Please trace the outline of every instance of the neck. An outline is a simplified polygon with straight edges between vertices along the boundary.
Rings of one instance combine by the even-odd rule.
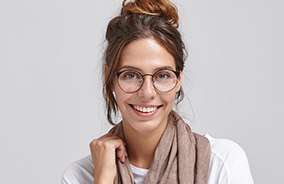
[[[126,142],[128,154],[128,157],[131,164],[142,168],[150,168],[152,162],[154,157],[155,151],[156,148],[167,124],[166,122],[163,126],[158,129],[157,130],[145,133],[146,132],[140,132],[135,130],[130,127],[126,126],[124,126],[124,134]]]

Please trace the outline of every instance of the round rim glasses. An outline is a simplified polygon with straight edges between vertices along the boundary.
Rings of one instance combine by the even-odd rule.
[[[114,73],[117,77],[119,87],[125,92],[128,93],[133,93],[139,91],[143,85],[145,76],[150,76],[152,80],[153,85],[156,90],[160,92],[168,92],[175,88],[179,80],[178,79],[180,72],[181,71],[176,71],[168,69],[162,69],[158,70],[153,74],[142,74],[139,72],[133,69],[128,69],[120,71]]]

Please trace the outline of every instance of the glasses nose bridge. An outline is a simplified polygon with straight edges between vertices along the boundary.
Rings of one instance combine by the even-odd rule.
[[[153,76],[155,75],[151,74],[146,74],[142,75],[143,80],[146,80],[144,79],[146,76],[150,76],[152,81],[153,81]]]
[[[141,75],[143,80],[142,81],[141,85],[139,89],[143,88],[143,87],[145,83],[145,77],[147,76],[151,77],[151,84],[155,89],[154,82],[154,78],[153,80],[154,74],[143,74],[145,75]]]

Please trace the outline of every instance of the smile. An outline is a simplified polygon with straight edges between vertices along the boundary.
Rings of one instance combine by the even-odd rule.
[[[136,105],[131,105],[136,111],[146,113],[152,113],[156,111],[159,107],[162,107],[160,106],[146,106],[148,107]]]

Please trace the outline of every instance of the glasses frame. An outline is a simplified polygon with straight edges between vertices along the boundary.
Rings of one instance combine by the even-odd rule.
[[[145,80],[144,79],[145,76],[151,76],[152,84],[155,90],[159,92],[164,93],[168,92],[174,89],[178,83],[179,79],[180,72],[178,69],[177,71],[170,69],[160,69],[156,71],[152,74],[142,74],[142,73],[138,71],[134,71],[137,72],[142,78],[142,82],[140,87],[136,90],[132,92],[125,91],[121,86],[119,82],[119,76],[124,72],[129,70],[127,69],[124,70],[115,72],[116,78],[117,76],[117,81],[118,85],[122,91],[124,91],[126,93],[134,93],[138,91],[142,88],[143,85]],[[174,73],[176,75],[177,79],[177,81],[175,85],[169,90],[165,91],[161,91],[155,87],[157,86],[154,85],[154,81],[155,82],[153,78],[158,72],[163,71],[165,70],[170,71]]]

